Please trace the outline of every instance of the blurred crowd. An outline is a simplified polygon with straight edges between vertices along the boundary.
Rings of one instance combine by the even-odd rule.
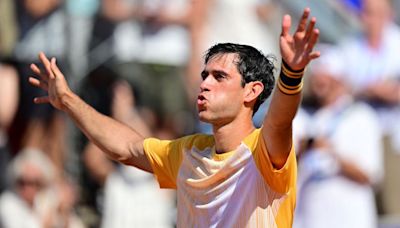
[[[152,175],[112,162],[76,128],[65,115],[47,105],[33,105],[33,97],[45,95],[41,91],[28,85],[28,77],[32,75],[29,65],[38,62],[37,55],[42,50],[48,57],[55,57],[73,90],[98,111],[139,130],[146,136],[171,139],[195,132],[211,133],[211,127],[198,121],[195,106],[205,50],[217,42],[232,42],[252,45],[264,53],[275,55],[277,70],[280,63],[279,48],[280,19],[284,13],[290,13],[295,21],[304,8],[291,0],[280,1],[276,0],[0,0],[0,169],[5,175],[0,176],[0,227],[174,227],[176,214],[174,191],[160,190]],[[313,62],[306,71],[303,103],[294,122],[294,136],[298,160],[298,199],[294,227],[400,227],[400,180],[396,174],[400,172],[400,65],[396,56],[400,51],[400,30],[395,10],[400,4],[395,0],[363,0],[319,1],[309,1],[320,6],[311,9],[316,15],[323,8],[347,23],[325,23],[322,15],[317,15],[322,36],[319,47],[321,58]],[[334,39],[323,35],[324,30],[333,30],[332,25],[339,27],[352,26],[350,32],[341,34]],[[260,126],[268,105],[267,100],[254,117],[255,126]]]

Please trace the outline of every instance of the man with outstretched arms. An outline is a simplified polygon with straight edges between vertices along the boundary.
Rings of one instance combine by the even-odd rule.
[[[217,44],[209,49],[205,58],[205,66],[201,74],[202,80],[197,101],[199,119],[213,125],[213,135],[196,134],[173,140],[163,140],[142,137],[140,133],[96,111],[70,90],[62,73],[59,69],[54,58],[50,60],[41,52],[39,57],[44,66],[44,71],[32,63],[31,68],[38,78],[29,78],[31,84],[47,91],[49,96],[34,99],[34,103],[51,103],[54,107],[67,113],[92,142],[104,151],[111,159],[136,167],[154,174],[162,188],[177,188],[178,212],[177,227],[291,227],[295,205],[296,163],[294,148],[292,146],[292,122],[301,100],[302,78],[305,67],[313,59],[319,57],[319,52],[313,50],[320,32],[314,28],[316,18],[309,19],[310,9],[306,8],[294,34],[290,35],[291,19],[288,14],[283,17],[280,45],[282,64],[277,86],[273,93],[271,103],[262,128],[256,129],[252,122],[252,117],[262,102],[269,97],[275,83],[273,72],[274,66],[271,60],[251,46],[228,43]]]

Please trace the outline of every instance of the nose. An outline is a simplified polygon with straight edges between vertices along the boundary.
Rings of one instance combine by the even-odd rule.
[[[211,75],[209,75],[205,77],[204,78],[202,81],[200,85],[200,88],[201,92],[206,91],[210,91],[210,89],[212,85],[213,82],[212,81],[213,76],[212,78]]]

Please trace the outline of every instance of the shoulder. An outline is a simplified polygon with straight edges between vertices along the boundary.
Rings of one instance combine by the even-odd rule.
[[[5,203],[6,205],[9,204],[16,204],[14,203],[18,201],[18,198],[15,193],[7,190],[8,191],[3,192],[0,197],[0,204],[2,207]]]
[[[400,28],[397,24],[393,23],[391,23],[387,25],[384,32],[385,32],[385,35],[392,41],[396,43],[400,42],[398,39],[400,38]]]
[[[259,144],[260,138],[262,138],[261,131],[262,133],[261,128],[257,128],[244,139],[243,142],[247,147],[249,147],[252,152],[253,152],[258,148]]]
[[[20,199],[15,192],[7,191],[2,194],[0,201],[0,226],[3,227],[40,227],[40,222],[38,219],[25,202]]]
[[[8,214],[8,211],[13,211],[13,213],[20,213],[26,209],[24,202],[13,192],[11,191],[6,191],[1,195],[0,200],[0,212],[2,215],[3,217],[4,213]]]

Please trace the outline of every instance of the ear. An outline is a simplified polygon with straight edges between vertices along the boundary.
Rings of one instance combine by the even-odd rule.
[[[263,91],[264,90],[264,86],[262,82],[258,81],[252,81],[254,82],[250,82],[245,85],[244,100],[246,102],[251,102],[255,101],[258,97]]]

